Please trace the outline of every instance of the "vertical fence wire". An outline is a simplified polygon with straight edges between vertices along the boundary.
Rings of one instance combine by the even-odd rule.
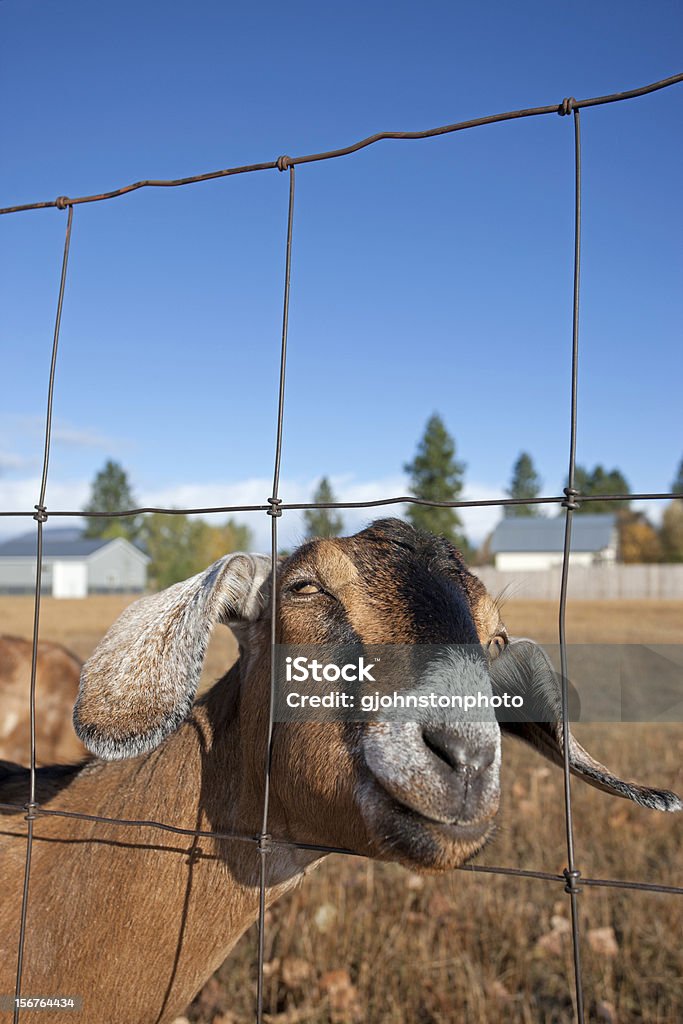
[[[36,816],[36,680],[42,585],[43,527],[48,517],[45,503],[51,440],[54,388],[64,295],[66,282],[73,216],[73,207],[69,205],[68,210],[49,374],[42,472],[39,496],[34,517],[37,524],[36,568],[29,705],[30,725],[30,756],[29,799],[26,807],[27,835],[19,935],[15,989],[14,1024],[19,1023],[21,992],[31,869],[34,823]]]
[[[268,828],[270,797],[270,777],[276,682],[277,606],[278,518],[282,515],[279,487],[282,452],[290,289],[292,241],[295,186],[295,169],[286,156],[278,160],[279,170],[289,170],[289,187],[282,328],[280,352],[280,365],[275,452],[272,493],[267,514],[271,516],[271,603],[270,626],[270,687],[265,751],[264,784],[262,820],[258,846],[259,858],[259,904],[257,970],[257,1024],[263,1024],[263,991],[265,948],[265,910],[268,855],[272,850]]]
[[[562,114],[573,111],[574,125],[574,236],[570,421],[568,481],[565,491],[565,525],[559,606],[559,638],[561,669],[562,735],[566,840],[567,848],[566,891],[569,896],[571,908],[572,942],[575,988],[575,1011],[578,1024],[584,1024],[584,1005],[580,950],[580,931],[577,881],[580,875],[575,862],[572,807],[571,800],[569,710],[566,640],[566,610],[573,512],[577,508],[575,482],[579,336],[579,299],[581,243],[581,198],[582,194],[581,161],[580,112],[573,105],[573,99],[564,100]]]
[[[175,180],[141,181],[112,192],[1,209],[0,214],[49,207],[68,209],[65,239],[50,368],[42,472],[39,499],[34,513],[11,513],[2,511],[2,515],[33,515],[37,525],[33,636],[30,688],[30,750],[29,799],[26,805],[26,852],[17,959],[14,1024],[19,1022],[33,839],[33,823],[38,816],[47,815],[163,829],[177,833],[232,838],[256,844],[259,857],[258,969],[256,1022],[263,1024],[263,992],[265,949],[265,913],[268,855],[276,846],[348,854],[353,851],[298,843],[294,840],[273,840],[268,832],[275,689],[276,685],[278,520],[284,509],[370,507],[411,501],[425,505],[470,506],[515,504],[513,501],[434,502],[410,496],[364,502],[283,504],[279,496],[283,433],[295,178],[295,164],[329,159],[356,152],[383,139],[419,139],[515,118],[554,113],[574,116],[575,201],[569,471],[563,499],[552,497],[534,499],[534,503],[558,502],[566,512],[559,603],[559,627],[562,703],[562,736],[567,866],[562,876],[519,869],[473,866],[469,870],[564,881],[571,903],[573,958],[575,982],[574,1010],[578,1024],[584,1024],[584,998],[581,967],[578,896],[580,872],[576,869],[570,779],[570,744],[566,634],[566,611],[573,513],[578,507],[575,483],[579,338],[579,301],[581,238],[581,146],[579,109],[629,99],[683,82],[681,73],[639,89],[585,100],[566,99],[559,105],[510,112],[420,132],[383,132],[342,149],[292,158],[283,156],[273,163],[256,164]],[[265,505],[183,510],[148,509],[120,510],[123,516],[143,512],[200,513],[224,511],[265,511],[271,518],[270,696],[265,751],[263,803],[260,835],[251,837],[183,829],[152,821],[117,819],[40,807],[36,800],[36,684],[43,556],[43,526],[48,518],[45,499],[49,465],[55,374],[72,227],[73,204],[109,199],[140,188],[182,185],[233,174],[275,168],[289,171],[289,187],[282,328],[275,450],[272,494]],[[581,883],[676,893],[683,891],[672,886],[585,878]],[[639,495],[600,495],[592,500],[680,497],[666,494]],[[55,511],[54,515],[80,516],[94,513]]]

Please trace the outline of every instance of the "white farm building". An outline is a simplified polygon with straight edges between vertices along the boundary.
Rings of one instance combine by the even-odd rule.
[[[107,539],[92,539],[84,537],[81,529],[67,528],[43,528],[42,593],[63,598],[80,598],[92,594],[145,591],[147,583],[147,567],[150,559],[144,552],[123,538]],[[0,593],[10,594],[31,593],[35,586],[36,560],[36,530],[0,543]]]
[[[564,514],[551,518],[539,517],[511,517],[503,519],[494,530],[491,540],[491,551],[494,556],[495,569],[503,571],[520,572],[549,569],[561,565],[563,556],[565,521]],[[589,566],[615,564],[617,557],[618,534],[615,515],[600,515],[580,514],[573,517],[572,527],[570,565]]]

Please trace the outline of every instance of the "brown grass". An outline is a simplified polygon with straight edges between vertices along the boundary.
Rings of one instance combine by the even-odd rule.
[[[569,601],[567,608],[567,638],[569,643],[683,643],[683,603],[675,600],[647,601]],[[527,635],[543,643],[558,643],[558,607],[553,603],[543,601],[511,600],[502,604],[502,613],[509,631],[514,635]]]
[[[304,885],[268,911],[266,1006],[270,1021],[286,1024],[559,1024],[572,1021],[573,978],[568,924],[569,902],[560,883],[472,874],[464,870],[439,877],[414,875],[392,865],[372,864],[356,858],[329,857]],[[672,1024],[683,1020],[682,966],[683,898],[585,887],[580,897],[583,970],[588,1020],[608,1024]],[[577,864],[585,876],[639,880],[680,885],[681,817],[650,812],[576,782],[572,786]],[[566,863],[562,773],[514,741],[505,741],[503,800],[498,836],[476,863],[561,872]],[[683,726],[626,725],[578,725],[575,732],[590,750],[621,774],[682,792]],[[568,609],[568,639],[573,642],[683,642],[683,610],[678,602],[574,602]],[[256,931],[252,929],[186,1012],[192,1023],[250,1024],[254,1014]],[[80,602],[44,600],[41,636],[66,643],[84,658],[129,599],[102,597]],[[511,632],[555,643],[557,638],[557,608],[545,602],[510,601],[503,612]],[[32,600],[0,598],[0,630],[30,636]],[[234,650],[225,630],[211,648],[208,675],[218,675]]]
[[[573,973],[569,932],[569,902],[560,883],[454,872],[445,876],[419,876],[390,865],[334,856],[327,859],[302,887],[269,910],[267,926],[267,1005],[273,1021],[312,1024],[456,1024],[501,1024],[509,1022],[556,1024],[572,1022]],[[678,897],[585,887],[580,897],[583,971],[588,1021],[671,1024],[682,1021],[681,945],[683,900]],[[683,832],[681,821],[607,796],[578,783],[573,788],[577,861],[585,877],[632,879],[680,885],[680,849]],[[561,872],[566,863],[561,773],[511,740],[506,742],[502,817],[497,838],[476,863]],[[623,773],[682,788],[683,729],[640,725],[583,727],[581,739]],[[246,1024],[254,1019],[256,933],[254,928],[188,1010],[190,1021]]]

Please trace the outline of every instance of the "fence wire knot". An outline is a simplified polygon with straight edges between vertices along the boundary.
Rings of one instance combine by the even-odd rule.
[[[47,508],[43,505],[36,505],[33,507],[37,510],[33,515],[34,520],[40,523],[45,523],[48,519],[48,515]]]
[[[29,801],[24,805],[27,812],[24,817],[24,820],[29,821],[35,820],[38,816],[36,813],[36,809],[40,806],[34,801]]]
[[[286,170],[292,166],[292,160],[289,156],[283,155],[276,160],[278,170],[282,172]]]
[[[558,114],[561,116],[569,115],[573,110],[577,108],[577,102],[574,97],[564,98],[558,108]]]
[[[60,196],[54,201],[57,208],[61,210],[66,209],[70,205],[70,201],[68,197],[64,196]]]
[[[272,837],[269,833],[263,833],[259,836],[257,849],[261,856],[265,856],[273,850]]]
[[[270,497],[268,500],[270,507],[267,511],[267,514],[276,517],[282,516],[282,508],[280,507],[282,504],[282,499]]]
[[[582,872],[576,869],[570,871],[568,868],[564,868],[563,873],[566,882],[564,891],[568,894],[573,895],[577,895],[581,890],[580,886],[577,884]]]
[[[576,500],[580,493],[579,491],[574,488],[565,487],[563,491],[565,498],[561,503],[564,508],[574,511],[580,509],[580,503]]]

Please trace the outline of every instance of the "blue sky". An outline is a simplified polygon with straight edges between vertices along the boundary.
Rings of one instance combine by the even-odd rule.
[[[495,112],[627,89],[679,72],[683,11],[678,3],[540,3],[228,4],[212,0],[102,4],[6,0],[0,4],[0,85],[4,97],[0,205],[102,191],[142,178],[167,178],[341,146],[379,130],[415,130]],[[320,474],[328,473],[341,500],[377,497],[405,490],[403,469],[431,412],[441,412],[467,465],[465,498],[501,497],[520,449],[530,450],[549,494],[561,488],[567,460],[573,210],[572,119],[549,116],[482,128],[428,141],[383,143],[354,156],[297,169],[289,364],[281,495],[284,500],[306,500]],[[55,439],[46,504],[53,508],[79,507],[97,470],[108,456],[125,464],[140,502],[209,505],[260,501],[271,492],[288,175],[268,171],[178,189],[144,190],[110,202],[76,207],[55,397]],[[584,226],[578,459],[620,467],[635,491],[667,490],[683,452],[680,416],[682,292],[681,189],[683,85],[648,97],[583,112]],[[0,506],[32,506],[36,499],[48,365],[66,213],[47,210],[1,217]],[[497,520],[492,511],[469,513],[466,524],[475,541]],[[302,529],[299,515],[281,521],[286,543]],[[258,544],[266,543],[268,520],[252,520]],[[11,520],[1,529],[15,533],[27,524]],[[350,528],[368,517],[346,516]]]

